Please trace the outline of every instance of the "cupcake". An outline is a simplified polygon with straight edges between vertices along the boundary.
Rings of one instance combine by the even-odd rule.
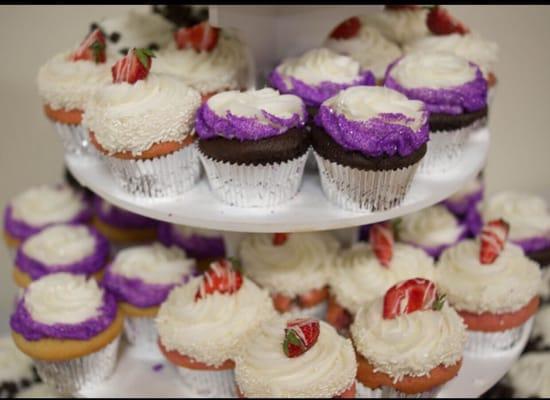
[[[116,301],[113,296],[100,287],[94,279],[88,279],[84,276],[61,272],[45,276],[31,283],[18,303],[10,319],[13,339],[20,350],[34,360],[39,375],[44,382],[55,387],[57,391],[72,393],[98,384],[113,373],[117,357],[119,339],[122,328],[122,315],[117,309]]]
[[[458,191],[443,201],[442,204],[446,206],[450,212],[451,212],[457,217],[463,219],[466,217],[469,211],[477,206],[477,204],[481,202],[483,198],[484,188],[483,182],[480,176],[470,181]]]
[[[356,17],[351,17],[340,24],[333,30],[325,41],[324,46],[341,54],[347,55],[360,63],[361,68],[372,72],[378,85],[382,85],[387,67],[393,62],[402,56],[402,52],[399,46],[395,43],[389,40],[374,27],[370,25],[363,24],[360,18]]]
[[[240,397],[270,397],[351,398],[355,398],[355,377],[357,369],[356,358],[351,340],[342,337],[327,323],[310,318],[293,318],[285,314],[263,322],[243,345],[236,360],[235,377]]]
[[[428,115],[422,102],[407,99],[404,95],[384,87],[359,86],[346,89],[322,103],[315,120],[316,126],[312,127],[312,144],[319,168],[323,190],[328,199],[337,206],[352,211],[377,211],[386,210],[399,205],[407,193],[418,166],[426,152],[428,137]]]
[[[351,333],[358,360],[357,385],[358,394],[368,397],[436,397],[442,385],[456,376],[461,368],[463,349],[466,338],[465,326],[456,311],[449,306],[432,281],[418,278],[403,281],[391,287],[383,296],[361,307],[351,327]]]
[[[427,51],[418,51],[406,55],[392,64],[387,71],[384,85],[405,94],[408,98],[423,101],[429,113],[430,140],[428,144],[428,153],[420,169],[427,173],[442,173],[453,167],[460,159],[463,147],[471,132],[486,124],[488,111],[487,104],[487,83],[478,66],[463,58],[447,52]]]
[[[195,146],[194,125],[195,114],[200,102],[200,94],[172,76],[149,74],[153,55],[149,50],[139,49],[132,49],[129,53],[112,67],[113,82],[96,91],[90,100],[84,116],[83,123],[89,130],[92,143],[103,154],[103,158],[116,181],[126,192],[139,197],[153,198],[177,196],[190,189],[199,180],[200,166]]]
[[[8,247],[15,249],[25,239],[51,225],[62,223],[86,223],[90,220],[92,213],[87,202],[82,194],[65,185],[41,185],[30,188],[19,194],[10,201],[4,211],[4,236]]]
[[[404,216],[400,218],[396,221],[396,231],[399,241],[407,243],[422,249],[433,258],[437,259],[445,248],[449,247],[464,239],[468,233],[468,228],[465,223],[461,223],[444,205],[435,205]]]
[[[326,313],[330,272],[340,245],[336,238],[327,232],[303,233],[249,234],[241,241],[238,252],[242,266],[242,272],[260,286],[267,289],[272,296],[275,309],[281,313],[291,311],[303,316],[308,316],[320,319],[324,318]]]
[[[40,379],[33,364],[31,359],[24,354],[15,346],[11,337],[0,337],[0,398],[13,398],[25,390],[38,384]]]
[[[298,96],[290,95],[282,95],[270,88],[251,90],[244,92],[232,91],[216,94],[201,106],[197,114],[196,126],[199,137],[199,153],[207,175],[212,192],[222,201],[230,205],[244,207],[271,207],[289,200],[295,196],[299,189],[309,148],[308,136],[304,126],[306,119],[306,111],[303,103]]]
[[[109,265],[103,280],[104,285],[118,300],[120,309],[125,317],[124,324],[125,334],[129,342],[144,351],[154,355],[158,354],[157,337],[154,321],[160,306],[166,299],[173,288],[178,285],[187,282],[191,276],[195,274],[195,261],[188,258],[184,251],[176,247],[165,247],[157,242],[150,245],[133,246],[120,251]]]
[[[441,291],[446,294],[450,304],[458,311],[468,328],[469,335],[466,347],[468,351],[480,354],[493,353],[511,348],[520,340],[527,323],[537,310],[539,302],[538,290],[541,282],[540,270],[537,264],[526,257],[521,248],[507,241],[508,225],[502,220],[493,220],[484,227],[478,240],[466,240],[444,251],[437,265],[436,278]]]
[[[93,154],[93,150],[90,146],[86,130],[82,125],[82,116],[88,101],[96,89],[110,82],[109,64],[107,59],[105,38],[98,28],[89,34],[76,50],[64,52],[56,55],[40,68],[37,80],[39,92],[43,102],[45,115],[51,120],[64,146],[66,154]]]
[[[348,334],[348,329],[360,307],[384,295],[387,289],[400,281],[417,277],[432,279],[435,273],[433,259],[420,249],[401,243],[394,243],[392,230],[388,222],[370,226],[369,243],[360,242],[345,250],[338,256],[331,271],[330,288],[331,295],[327,315],[327,321],[335,327],[343,334]]]
[[[261,289],[234,269],[229,261],[224,260],[212,264],[204,276],[191,279],[188,283],[173,289],[165,302],[161,305],[156,320],[156,324],[159,337],[159,347],[169,361],[177,366],[183,382],[196,396],[229,397],[236,395],[234,377],[234,362],[239,344],[248,342],[252,338],[251,334],[259,324],[275,315],[271,299],[267,291]]]
[[[13,271],[13,279],[19,288],[26,288],[33,281],[50,274],[64,272],[77,275],[92,276],[99,281],[103,275],[103,269],[106,265],[109,255],[109,244],[105,237],[89,226],[78,224],[60,224],[48,227],[26,239],[18,249],[15,259],[15,267]]]

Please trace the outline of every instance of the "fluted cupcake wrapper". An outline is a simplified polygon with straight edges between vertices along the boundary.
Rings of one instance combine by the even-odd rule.
[[[384,386],[380,388],[376,389],[371,389],[361,383],[362,382],[357,381],[356,386],[356,392],[357,390],[356,398],[435,398],[440,391],[442,387],[440,386],[435,387],[429,391],[413,394],[409,394],[401,392],[392,387]]]
[[[198,370],[190,369],[182,367],[177,367],[181,380],[186,387],[192,391],[199,397],[236,397],[237,393],[234,373],[234,369],[222,370],[218,371]]]
[[[352,211],[378,211],[387,210],[397,206],[401,203],[407,193],[420,161],[405,168],[386,170],[361,170],[338,164],[322,157],[318,153],[314,152],[318,164],[323,191],[328,199],[337,206]]]
[[[197,145],[194,143],[170,154],[146,160],[132,159],[128,160],[107,156],[102,157],[118,185],[129,194],[139,197],[150,198],[161,198],[174,197],[182,194],[193,187],[200,178],[200,163],[198,158]]]
[[[465,347],[465,352],[481,355],[493,353],[508,350],[515,346],[521,339],[524,332],[532,324],[533,316],[528,321],[518,327],[498,332],[483,332],[467,330],[468,335]]]
[[[297,193],[301,184],[308,152],[299,157],[285,162],[262,165],[249,165],[216,161],[199,151],[200,157],[206,172],[211,190],[223,202],[233,206],[244,207],[269,207],[278,205],[293,198]]]
[[[305,308],[295,305],[291,308],[290,312],[298,317],[309,317],[321,320],[325,320],[328,306],[328,302],[326,300],[312,307]]]
[[[114,371],[117,359],[120,336],[106,346],[98,351],[82,357],[64,361],[50,361],[34,360],[39,375],[43,381],[62,393],[74,393],[80,390],[90,388],[108,378]]]
[[[145,357],[155,359],[162,359],[163,357],[159,349],[157,340],[158,336],[154,318],[142,317],[136,317],[126,316],[124,322],[124,332],[127,340],[139,354]]]
[[[85,155],[95,157],[101,156],[94,146],[90,143],[89,138],[88,130],[80,124],[66,124],[58,122],[53,122],[54,127],[63,145],[66,154]]]

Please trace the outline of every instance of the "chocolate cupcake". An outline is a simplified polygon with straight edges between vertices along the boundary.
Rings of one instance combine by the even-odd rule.
[[[408,190],[419,163],[426,153],[426,143],[428,139],[428,114],[422,102],[409,100],[403,95],[389,88],[360,86],[346,89],[323,103],[315,120],[316,125],[312,131],[312,143],[320,172],[323,189],[329,200],[340,207],[354,211],[376,211],[389,209],[400,204]]]
[[[305,106],[298,96],[290,95],[282,95],[270,88],[243,92],[229,91],[215,95],[202,105],[198,112],[196,126],[199,137],[199,154],[207,174],[211,189],[217,197],[227,204],[244,207],[271,207],[289,200],[298,192],[309,147],[308,135],[304,128],[306,117]]]

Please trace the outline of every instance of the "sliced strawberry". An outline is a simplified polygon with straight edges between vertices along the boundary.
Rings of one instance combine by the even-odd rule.
[[[393,319],[400,315],[411,313],[415,311],[432,309],[438,297],[437,296],[435,284],[431,281],[421,278],[414,278],[399,283],[391,287],[386,293],[384,297],[383,310],[383,319]]]
[[[99,29],[95,29],[86,37],[79,47],[69,58],[73,61],[85,60],[92,61],[96,63],[106,63],[106,40],[101,30]]]
[[[241,274],[233,268],[233,266],[231,262],[227,260],[221,260],[211,263],[209,269],[204,274],[203,279],[195,295],[195,301],[196,301],[212,293],[232,294],[239,290],[243,283],[243,278]]]
[[[456,33],[463,35],[469,32],[469,29],[460,21],[451,16],[448,11],[444,8],[439,6],[435,6],[430,9],[428,14],[426,22],[429,29],[433,34],[438,35],[446,35]]]
[[[356,36],[361,28],[361,22],[358,17],[352,17],[340,23],[337,27],[335,27],[332,31],[329,36],[330,38],[337,39],[348,39]]]
[[[319,336],[320,330],[320,325],[318,320],[311,318],[298,318],[287,322],[287,325],[285,329],[285,338],[283,344],[283,350],[288,357],[291,358],[299,356],[309,350],[316,342]]]
[[[197,51],[212,51],[216,46],[219,38],[220,28],[213,27],[207,22],[202,22],[191,27],[182,27],[174,33],[174,38],[178,49],[182,49],[191,48]]]
[[[501,219],[500,219],[491,221],[483,227],[480,238],[480,262],[483,264],[492,264],[497,258],[503,249],[509,233],[509,224]]]
[[[288,234],[286,233],[274,233],[273,235],[272,244],[275,246],[280,246],[284,244],[288,239]]]
[[[381,265],[388,267],[393,256],[393,250],[394,240],[392,227],[389,222],[385,222],[381,223],[375,224],[369,228],[369,241],[373,250]]]
[[[151,50],[143,48],[134,48],[129,51],[127,55],[122,58],[114,64],[111,70],[114,83],[126,82],[132,84],[147,77],[151,68],[152,58],[155,57]]]

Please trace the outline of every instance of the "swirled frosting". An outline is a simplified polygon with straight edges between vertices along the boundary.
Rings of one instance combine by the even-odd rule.
[[[219,136],[229,139],[248,140],[258,140],[282,134],[291,128],[303,126],[308,116],[303,102],[299,97],[292,95],[282,95],[276,90],[268,88],[257,90],[250,90],[245,92],[233,91],[223,92],[215,95],[202,105],[198,112],[196,123],[197,133],[201,139],[208,139]]]
[[[448,52],[424,51],[418,51],[406,55],[390,65],[387,70],[384,85],[403,93],[409,98],[423,101],[430,112],[450,114],[460,114],[479,110],[487,106],[487,83],[478,67],[474,64],[463,58]]]
[[[357,86],[343,90],[336,95],[323,102],[315,119],[316,124],[322,126],[327,133],[339,144],[347,150],[359,151],[368,156],[378,157],[385,155],[392,156],[398,154],[402,156],[409,155],[428,141],[428,114],[422,102],[411,100],[397,91],[382,87]]]
[[[350,329],[352,337],[356,350],[374,366],[375,371],[386,373],[396,382],[407,376],[418,377],[428,375],[431,370],[441,365],[446,366],[452,366],[462,358],[463,349],[466,339],[466,329],[461,317],[446,302],[440,311],[428,310],[418,311],[401,315],[393,319],[383,319],[383,298],[379,298],[359,310]]]
[[[326,47],[339,53],[347,55],[358,61],[363,69],[372,71],[378,82],[383,79],[387,68],[392,62],[401,57],[402,52],[399,46],[387,39],[377,29],[372,26],[366,25],[362,25],[358,33],[354,37],[347,39],[340,39],[328,38],[324,44]]]
[[[492,264],[481,264],[479,260],[480,246],[479,241],[465,240],[445,250],[442,254],[436,269],[436,277],[440,290],[447,294],[448,301],[457,309],[477,313],[489,312],[497,314],[516,311],[526,305],[537,294],[541,280],[540,270],[537,264],[526,257],[521,248],[511,243],[506,243],[503,250]]]
[[[508,377],[515,390],[515,395],[519,398],[546,398],[550,397],[550,381],[548,378],[550,375],[550,352],[531,352],[526,353],[515,362],[509,372]]]
[[[33,380],[32,359],[27,356],[18,349],[14,343],[12,337],[0,337],[0,382],[3,383],[13,381],[17,382],[23,379]]]
[[[362,70],[359,63],[350,57],[339,54],[327,48],[317,48],[309,51],[298,57],[286,59],[271,72],[269,79],[272,85],[282,93],[290,93],[301,97],[308,106],[317,106],[325,100],[348,87],[360,85],[374,85],[375,81],[372,72]]]
[[[53,109],[75,110],[73,109],[84,110],[89,99],[98,88],[111,82],[111,72],[110,68],[113,63],[113,59],[108,57],[105,63],[96,63],[92,61],[83,60],[75,61],[70,60],[71,51],[61,53],[56,55],[48,61],[40,68],[37,79],[39,93],[44,103],[49,105]]]
[[[261,289],[248,279],[244,277],[242,287],[235,293],[230,295],[217,293],[210,294],[195,303],[195,295],[203,277],[198,277],[190,280],[187,284],[173,289],[167,299],[161,306],[156,319],[156,325],[162,345],[169,351],[176,351],[195,360],[215,367],[220,365],[228,359],[234,359],[240,342],[250,340],[250,333],[263,321],[275,315],[271,298],[266,290]]]
[[[246,397],[333,397],[349,388],[354,381],[357,368],[356,359],[351,340],[338,335],[335,329],[324,321],[320,321],[320,333],[317,341],[306,353],[294,358],[289,358],[284,354],[282,346],[288,316],[279,316],[263,323],[258,327],[244,345],[236,360],[235,379],[240,390]]]
[[[250,234],[243,239],[239,248],[239,253],[244,273],[261,286],[267,288],[271,294],[279,293],[291,297],[306,293],[313,289],[321,289],[327,285],[330,277],[330,269],[333,265],[335,257],[340,247],[339,243],[331,234],[323,232],[313,232],[309,233],[293,233],[289,234],[286,242],[279,246],[273,245],[273,234]]]
[[[417,51],[434,50],[434,51],[451,52],[458,56],[462,57],[479,66],[485,78],[487,78],[488,74],[494,71],[498,58],[498,44],[494,42],[487,40],[476,34],[467,34],[463,35],[456,33],[447,35],[436,35],[424,37],[407,44],[404,49],[406,53]]]
[[[372,26],[379,30],[388,39],[401,45],[421,37],[428,36],[429,32],[426,21],[428,10],[421,8],[416,9],[386,10],[379,12],[366,14],[359,17],[363,25]]]
[[[147,150],[154,144],[172,141],[182,141],[188,136],[194,134],[194,118],[201,101],[199,93],[176,78],[171,76],[150,74],[146,79],[140,80],[133,84],[121,83],[106,85],[94,93],[83,116],[83,124],[94,133],[98,142],[110,154],[129,151],[134,155],[138,155]]]
[[[218,231],[197,228],[181,225],[176,225],[161,223],[158,232],[158,240],[166,246],[170,246],[174,245],[184,249],[187,254],[191,257],[201,259],[212,257],[225,257],[225,245],[222,234]]]
[[[331,270],[330,290],[338,304],[347,309],[350,313],[355,314],[362,305],[370,302],[383,295],[392,286],[401,281],[418,277],[432,280],[435,273],[433,260],[423,250],[401,243],[395,243],[393,249],[393,256],[388,267],[382,266],[369,244],[359,242],[340,254]]]
[[[96,217],[105,223],[115,227],[131,229],[142,229],[153,228],[158,225],[158,221],[131,212],[117,207],[109,203],[98,196],[94,196],[93,201],[93,208]]]

